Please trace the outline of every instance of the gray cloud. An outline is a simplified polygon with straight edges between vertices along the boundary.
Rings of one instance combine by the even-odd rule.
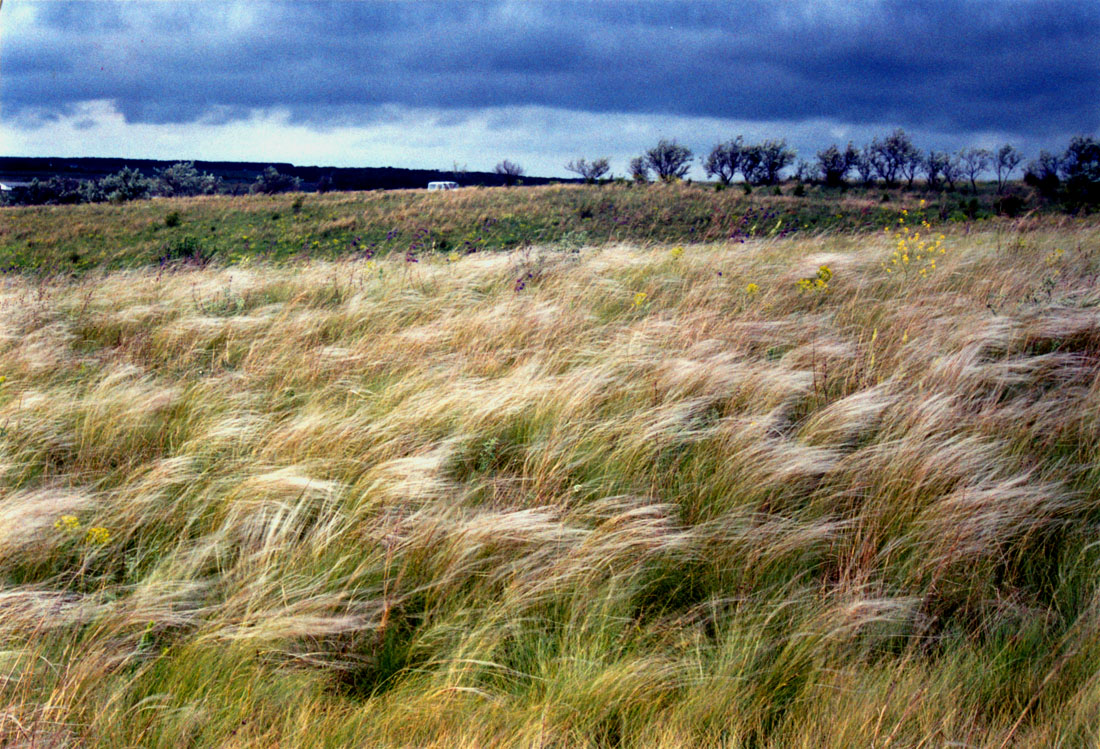
[[[335,122],[372,122],[387,105],[460,110],[527,105],[596,113],[636,113],[795,123],[818,118],[856,126],[879,123],[959,134],[996,131],[1032,139],[1095,131],[1100,123],[1100,4],[1070,0],[985,2],[977,0],[846,2],[709,2],[581,3],[481,2],[436,4],[376,2],[243,2],[218,5],[196,2],[52,2],[28,2],[35,16],[16,32],[6,29],[0,56],[0,100],[7,115],[46,117],[69,113],[78,102],[110,99],[131,123],[176,123],[243,118],[256,109],[287,108],[294,120],[322,126]]]

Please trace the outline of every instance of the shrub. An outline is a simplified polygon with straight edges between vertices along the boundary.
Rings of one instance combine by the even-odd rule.
[[[682,179],[690,169],[690,163],[693,154],[687,147],[666,139],[661,139],[656,146],[646,151],[643,157],[645,166],[653,171],[657,178],[664,182],[670,182],[677,179]]]
[[[99,182],[99,188],[110,202],[124,202],[146,198],[155,190],[156,182],[144,176],[139,170],[125,167],[118,172],[103,178]]]
[[[848,174],[858,161],[859,153],[850,141],[847,147],[843,152],[835,145],[817,153],[818,170],[825,185],[831,187],[837,187],[844,184]]]
[[[257,179],[250,188],[251,192],[271,195],[286,192],[300,191],[302,180],[297,177],[280,174],[274,166],[269,166]]]
[[[998,214],[1013,218],[1019,216],[1023,211],[1026,205],[1026,201],[1021,197],[1017,195],[1006,195],[997,200],[994,204],[994,208]]]
[[[175,262],[182,261],[204,265],[208,263],[214,254],[205,249],[201,241],[194,237],[188,236],[177,240],[163,247],[163,254],[160,258],[162,262]]]
[[[160,194],[171,197],[182,196],[208,195],[218,192],[220,185],[220,180],[212,174],[200,172],[196,169],[193,162],[179,162],[157,172],[157,190]]]
[[[13,205],[56,205],[89,202],[85,187],[86,183],[69,177],[55,176],[47,180],[33,179],[29,185],[18,187],[7,196],[6,202]]]

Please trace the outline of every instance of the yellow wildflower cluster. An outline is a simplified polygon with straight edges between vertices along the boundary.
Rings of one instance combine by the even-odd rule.
[[[759,291],[759,286],[755,283],[749,283],[745,289],[745,293],[751,296],[757,294]]]
[[[832,271],[825,265],[819,267],[816,276],[800,279],[797,283],[798,288],[803,291],[819,291],[824,292],[828,290],[828,284],[833,275]]]
[[[110,540],[110,533],[106,528],[100,527],[90,527],[85,534],[85,541],[90,544],[102,545],[108,543]]]
[[[684,248],[681,246],[676,246],[670,250],[670,254],[672,258],[677,259],[681,257],[684,253]]]
[[[905,274],[913,271],[923,278],[936,269],[936,256],[946,254],[946,249],[943,244],[946,237],[942,233],[933,237],[932,227],[922,213],[917,216],[918,226],[914,229],[907,225],[908,211],[903,209],[892,235],[895,244],[895,248],[889,260],[882,265],[888,274],[898,273]],[[884,231],[891,235],[891,231],[888,226]],[[925,201],[921,201],[922,208]]]
[[[109,530],[103,527],[94,526],[87,529],[84,535],[84,543],[99,545],[103,545],[109,542],[111,538]],[[62,515],[54,524],[55,529],[66,533],[75,534],[81,530],[82,525],[77,517],[73,515]]]
[[[1044,260],[1045,265],[1049,267],[1055,266],[1065,253],[1062,249],[1056,249],[1049,253]]]
[[[54,529],[65,531],[76,531],[80,529],[81,525],[77,517],[72,515],[62,515],[54,524]]]
[[[643,292],[638,292],[634,294],[632,306],[636,309],[641,308],[645,303],[648,297],[647,293]]]

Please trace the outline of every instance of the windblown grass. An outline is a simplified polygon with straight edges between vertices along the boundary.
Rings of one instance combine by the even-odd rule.
[[[0,571],[0,743],[31,746],[747,746],[1086,745],[1098,737],[1100,446],[1100,229],[1067,221],[949,232],[934,273],[884,272],[894,244],[885,233],[669,247],[623,245],[432,258],[128,270],[57,281],[9,276],[0,289]],[[824,266],[831,270],[825,288],[797,286]]]

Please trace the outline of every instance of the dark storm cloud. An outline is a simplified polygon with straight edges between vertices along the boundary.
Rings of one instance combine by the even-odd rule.
[[[219,5],[195,2],[39,2],[34,23],[6,40],[0,54],[0,98],[8,114],[56,115],[92,98],[113,100],[129,121],[166,123],[232,119],[254,108],[287,107],[296,120],[318,124],[370,120],[387,104],[467,111],[488,106],[537,105],[592,112],[654,113],[752,120],[795,121],[818,118],[854,125],[882,123],[959,133],[992,130],[1038,137],[1096,130],[1100,119],[1100,3],[1075,1],[827,2],[789,2],[501,3],[253,2]]]

